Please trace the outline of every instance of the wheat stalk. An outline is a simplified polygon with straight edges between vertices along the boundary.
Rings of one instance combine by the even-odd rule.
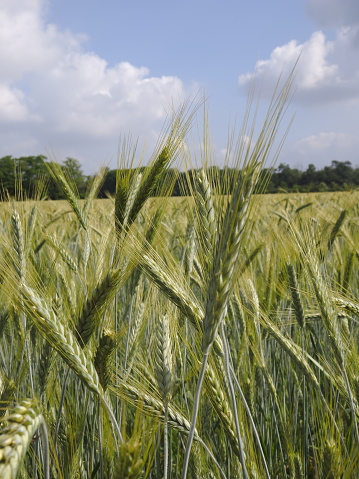
[[[181,478],[186,479],[189,460],[193,439],[193,429],[197,420],[200,399],[203,381],[208,361],[208,356],[217,335],[218,330],[225,316],[229,299],[233,291],[236,274],[238,270],[238,261],[242,237],[247,222],[251,198],[260,178],[260,171],[270,151],[281,120],[285,104],[288,98],[292,82],[291,74],[278,96],[274,99],[270,106],[261,131],[252,152],[249,145],[245,145],[242,137],[239,138],[238,145],[235,153],[237,164],[242,163],[242,172],[235,174],[233,178],[235,186],[231,197],[228,201],[224,216],[221,233],[216,244],[212,269],[206,297],[205,313],[203,318],[202,357],[202,366],[198,376],[191,422],[192,427],[187,442]],[[248,113],[243,121],[243,128],[245,129],[248,119]],[[252,125],[250,139],[253,134],[254,125]],[[243,475],[247,474],[243,466]]]

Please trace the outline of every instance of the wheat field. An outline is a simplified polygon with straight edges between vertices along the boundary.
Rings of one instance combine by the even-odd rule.
[[[359,193],[340,193],[261,195],[262,170],[285,108],[287,89],[275,97],[256,141],[249,148],[241,133],[229,156],[232,167],[221,182],[210,167],[210,147],[201,152],[202,167],[183,185],[189,196],[174,199],[168,196],[174,181],[167,173],[168,166],[180,153],[192,116],[180,110],[162,137],[144,174],[119,171],[115,199],[95,200],[104,173],[99,171],[84,202],[79,200],[71,183],[58,165],[52,165],[52,175],[68,199],[62,202],[9,201],[0,205],[0,422],[0,478],[109,479],[129,478],[307,478],[330,479],[359,477],[359,378],[358,327]],[[124,164],[135,157],[135,147],[126,141],[120,153]],[[163,196],[151,199],[153,191]]]

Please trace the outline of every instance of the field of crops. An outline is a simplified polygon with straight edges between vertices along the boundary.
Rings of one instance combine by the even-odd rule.
[[[110,478],[163,477],[165,466],[170,478],[180,477],[191,420],[207,329],[203,319],[210,283],[210,261],[214,245],[210,233],[217,234],[210,222],[204,226],[201,208],[207,208],[207,218],[217,222],[219,207],[196,198],[151,200],[124,235],[115,229],[115,204],[110,200],[94,201],[81,218],[67,202],[2,204],[1,214],[1,413],[4,429],[0,441],[1,465],[20,462],[23,477],[41,477],[47,454],[53,478],[98,477]],[[335,194],[255,196],[230,277],[231,288],[219,328],[208,357],[187,477],[284,477],[354,478],[359,474],[357,429],[359,392],[358,325],[358,252],[359,198],[357,194]],[[47,426],[48,452],[41,427],[34,437],[41,421]],[[241,460],[247,471],[242,473]]]
[[[359,353],[358,348],[359,290],[359,193],[257,196],[258,180],[284,106],[281,97],[269,112],[269,119],[253,148],[242,142],[233,148],[234,167],[221,185],[205,166],[185,186],[190,196],[182,198],[150,198],[153,190],[169,192],[173,179],[166,175],[167,166],[181,144],[182,122],[169,130],[145,173],[119,172],[115,199],[95,200],[103,173],[96,177],[85,201],[80,202],[60,167],[53,165],[52,174],[68,200],[63,202],[7,202],[0,205],[0,478],[108,479],[163,478],[291,478],[346,479],[359,477]],[[132,157],[127,144],[121,155]]]

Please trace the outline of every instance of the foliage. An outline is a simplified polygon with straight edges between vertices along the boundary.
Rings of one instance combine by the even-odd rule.
[[[18,200],[25,199],[41,199],[45,197],[53,199],[60,199],[65,197],[57,187],[49,174],[47,167],[50,163],[46,157],[42,155],[14,158],[11,156],[7,156],[0,158],[0,185],[3,197],[10,197]],[[77,189],[82,199],[85,195],[88,181],[88,178],[83,174],[81,166],[77,159],[68,158],[63,161],[62,167],[67,176],[71,178]]]
[[[306,170],[301,170],[282,163],[276,168],[262,169],[262,178],[269,178],[266,186],[261,188],[261,193],[296,192],[348,191],[359,187],[359,167],[353,167],[351,162],[332,161],[331,165],[317,170],[314,164],[310,164]],[[65,196],[49,176],[46,166],[48,161],[45,156],[35,156],[16,158],[10,156],[0,157],[0,183],[2,191],[11,197],[16,197],[19,190],[24,198],[36,198],[41,194],[50,199],[65,199]],[[66,158],[62,164],[63,170],[76,186],[80,198],[84,198],[94,176],[85,176],[79,162],[73,158]],[[171,196],[184,196],[190,193],[186,185],[188,178],[194,178],[197,170],[188,168],[185,172],[174,168],[167,168],[168,173],[175,179],[171,191]],[[98,198],[105,198],[116,195],[116,180],[119,170],[106,168],[104,178],[98,192]],[[213,176],[217,176],[219,185],[231,178],[229,190],[233,192],[235,173],[229,174],[230,167],[215,167],[211,166]],[[150,168],[143,166],[133,168],[121,168],[121,175],[127,176],[148,172]],[[151,191],[151,196],[157,196],[161,194],[159,190]],[[39,192],[40,180],[43,186]]]
[[[271,193],[281,190],[303,192],[338,191],[345,191],[359,187],[359,167],[353,168],[351,162],[347,161],[342,162],[333,160],[330,166],[325,166],[323,169],[317,170],[314,164],[310,164],[304,172],[285,164],[281,164],[272,172],[267,191]]]

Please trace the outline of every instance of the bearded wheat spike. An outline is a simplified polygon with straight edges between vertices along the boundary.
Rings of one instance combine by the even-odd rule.
[[[134,178],[132,182],[131,186],[129,190],[124,213],[123,227],[125,228],[126,227],[129,220],[129,216],[136,199],[141,183],[143,175],[142,173],[138,173]]]
[[[45,235],[46,240],[55,250],[60,255],[64,262],[68,265],[70,269],[76,273],[78,269],[76,264],[69,253],[60,243],[55,237],[49,235]]]
[[[29,247],[29,245],[35,231],[37,215],[37,207],[35,206],[33,206],[31,210],[27,224],[28,242],[27,241],[28,246],[26,247]]]
[[[114,298],[120,284],[126,277],[126,273],[121,269],[117,269],[115,270],[110,270],[104,278],[94,289],[91,295],[84,304],[82,311],[77,321],[75,334],[77,339],[81,345],[86,345],[94,332],[99,322],[101,315],[109,304]]]
[[[305,323],[305,315],[300,296],[299,289],[296,272],[292,264],[287,264],[287,270],[289,278],[290,286],[290,290],[294,306],[295,315],[298,322],[301,328],[303,328]]]
[[[220,385],[215,372],[211,366],[208,366],[206,372],[205,381],[210,393],[208,396],[222,423],[224,425],[227,437],[232,446],[235,453],[239,457],[238,439],[235,430],[235,425],[231,408],[227,398],[223,391],[223,387]]]
[[[164,271],[160,264],[150,257],[147,253],[143,257],[142,267],[151,278],[159,289],[172,301],[197,329],[199,320],[203,317],[203,311],[201,307],[173,278]]]
[[[185,247],[184,267],[186,275],[189,276],[191,275],[193,268],[195,254],[196,246],[197,246],[196,239],[196,234],[193,222],[191,221],[187,224],[187,229],[185,239],[186,249]]]
[[[165,401],[168,400],[171,390],[173,379],[172,364],[173,366],[172,349],[172,344],[170,332],[169,318],[167,314],[164,316],[159,318],[156,333],[155,368],[157,381],[162,397]]]
[[[23,230],[20,218],[18,212],[15,210],[11,217],[13,238],[13,243],[17,258],[13,263],[17,274],[21,282],[24,277],[26,264],[25,255],[25,246],[24,239]]]
[[[69,366],[89,389],[99,395],[99,397],[108,413],[118,438],[121,443],[123,442],[122,435],[115,417],[112,410],[104,397],[104,393],[97,373],[95,367],[70,330],[63,325],[56,316],[53,310],[47,308],[45,301],[38,296],[35,291],[23,284],[21,285],[22,293],[27,310],[37,328],[44,337],[55,349]]]
[[[48,309],[45,301],[37,295],[35,291],[25,285],[22,285],[22,292],[28,312],[37,328],[45,338],[61,356],[69,366],[80,378],[90,390],[102,395],[102,389],[100,385],[98,376],[92,363],[78,343],[70,330],[61,323],[52,309]]]
[[[240,243],[248,216],[249,206],[250,199],[259,174],[259,164],[254,164],[245,174],[245,179],[236,187],[231,201],[228,205],[224,222],[224,229],[223,234],[219,243],[214,262],[214,266],[208,290],[207,297],[206,309],[203,321],[203,330],[202,349],[206,353],[212,345],[217,335],[218,328],[226,313],[227,305],[233,287],[235,275],[234,274],[238,259],[240,248]]]
[[[148,415],[157,417],[164,421],[165,413],[165,406],[163,402],[152,395],[144,392],[135,386],[121,380],[121,388],[120,395],[127,401],[139,407]],[[168,421],[169,425],[180,432],[187,434],[190,428],[190,423],[184,415],[176,409],[174,405],[170,404],[168,406]],[[200,438],[196,429],[195,434],[195,440]],[[118,394],[118,389],[114,391]]]
[[[198,211],[201,223],[203,227],[201,230],[203,238],[203,242],[206,253],[211,258],[213,257],[214,243],[217,231],[217,226],[214,207],[212,190],[206,173],[204,169],[200,169],[197,173],[196,178],[197,179],[196,186],[196,195],[198,206]]]
[[[337,306],[354,314],[359,316],[359,305],[351,301],[342,299],[340,298],[334,298],[334,301]]]
[[[347,210],[342,210],[338,218],[331,231],[329,240],[328,241],[328,249],[329,251],[332,247],[335,240],[338,235],[339,231],[345,220],[347,214]]]
[[[46,428],[43,416],[37,412],[31,401],[23,401],[15,407],[14,412],[3,419],[7,424],[0,432],[0,477],[4,479],[17,479],[23,460],[36,432],[41,427]],[[44,477],[49,478],[47,444],[45,443]],[[47,436],[45,433],[45,441]]]
[[[172,275],[167,274],[161,266],[161,263],[157,262],[149,256],[145,254],[142,258],[143,261],[141,266],[148,275],[160,290],[170,301],[178,307],[181,312],[191,323],[195,328],[197,330],[202,332],[202,324],[201,320],[204,314],[201,304],[193,297],[176,281]],[[214,343],[214,347],[217,354],[222,356],[223,352],[223,345],[220,337],[216,337]]]
[[[135,344],[140,332],[143,319],[145,310],[145,303],[141,302],[138,307],[136,313],[132,322],[130,325],[128,336],[128,343],[129,359],[131,359],[136,349]]]
[[[99,377],[100,383],[104,390],[106,390],[110,382],[110,370],[111,358],[114,351],[115,351],[116,345],[115,333],[111,331],[105,331],[99,340],[99,344],[97,348],[94,361],[94,365]]]
[[[74,192],[73,188],[68,181],[60,164],[53,162],[49,163],[45,162],[46,167],[47,167],[50,174],[54,180],[57,185],[63,193],[71,206],[81,225],[86,231],[88,227],[87,224],[87,219],[84,214],[84,212],[80,206],[79,201]]]

